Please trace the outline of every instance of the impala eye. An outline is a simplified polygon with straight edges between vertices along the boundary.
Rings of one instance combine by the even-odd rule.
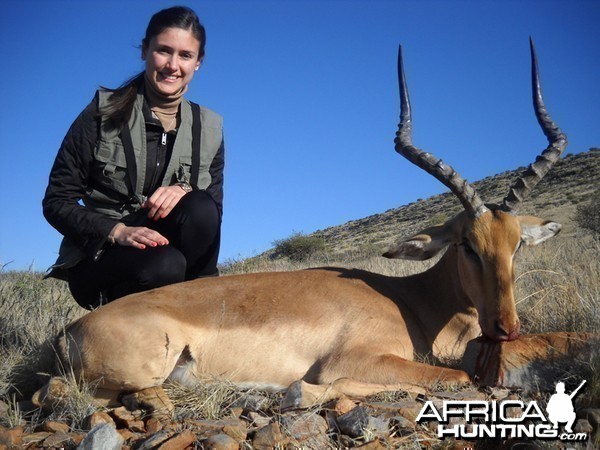
[[[463,241],[460,245],[464,251],[468,256],[477,260],[479,260],[478,254],[477,254],[468,241]]]

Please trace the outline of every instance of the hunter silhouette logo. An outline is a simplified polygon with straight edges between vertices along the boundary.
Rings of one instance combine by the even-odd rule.
[[[550,398],[546,407],[546,415],[536,401],[525,402],[520,400],[486,401],[481,400],[467,401],[444,400],[441,406],[436,406],[433,401],[426,401],[416,419],[417,423],[428,421],[438,421],[437,434],[439,438],[449,437],[463,439],[520,439],[524,438],[569,441],[584,441],[588,439],[587,433],[573,433],[573,426],[576,420],[576,415],[572,400],[587,381],[585,380],[570,394],[565,394],[565,384],[561,382],[556,383],[555,392]],[[559,432],[559,423],[564,424],[564,432]]]
[[[549,419],[553,425],[553,429],[557,429],[559,422],[563,423],[566,422],[565,429],[566,433],[573,433],[572,427],[576,419],[576,415],[573,407],[572,400],[586,382],[585,379],[569,396],[565,392],[565,384],[559,381],[556,385],[556,393],[551,396],[546,409]]]

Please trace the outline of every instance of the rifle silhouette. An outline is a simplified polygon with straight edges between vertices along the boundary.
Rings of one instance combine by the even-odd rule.
[[[570,399],[573,399],[574,397],[581,388],[586,382],[586,380],[583,380],[582,382],[569,396]]]

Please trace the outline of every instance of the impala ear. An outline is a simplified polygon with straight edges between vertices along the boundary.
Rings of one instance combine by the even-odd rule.
[[[535,217],[529,216],[520,216],[519,219],[521,226],[521,240],[527,245],[537,245],[545,241],[558,234],[561,230],[562,226],[558,223],[549,221],[545,221]]]
[[[431,227],[424,230],[418,234],[400,243],[397,247],[386,252],[383,256],[387,258],[413,260],[417,260],[421,261],[429,259],[436,255],[446,247],[450,242],[452,237],[451,228],[446,224]]]

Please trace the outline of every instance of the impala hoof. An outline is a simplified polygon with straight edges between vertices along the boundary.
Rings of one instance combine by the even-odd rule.
[[[281,412],[285,412],[291,410],[299,409],[303,407],[303,402],[302,381],[298,380],[290,385],[287,390],[285,395],[281,403],[280,408]]]

